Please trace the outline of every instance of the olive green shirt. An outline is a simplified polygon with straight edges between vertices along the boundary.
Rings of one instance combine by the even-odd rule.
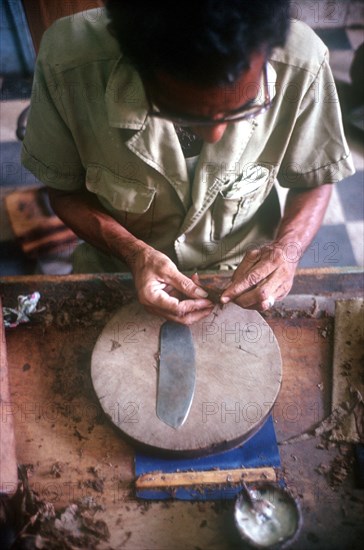
[[[171,257],[182,270],[213,268],[236,265],[242,258],[246,248],[271,238],[281,216],[274,183],[290,188],[309,188],[338,181],[354,172],[343,131],[339,104],[329,64],[327,48],[308,26],[294,20],[285,48],[274,50],[269,59],[268,74],[270,92],[274,97],[273,105],[267,112],[249,120],[230,124],[220,141],[214,144],[204,144],[195,167],[193,181],[189,181],[186,161],[172,123],[150,117],[142,84],[138,74],[120,52],[117,42],[108,32],[105,10],[93,10],[56,21],[44,35],[37,62],[29,116],[22,154],[22,162],[44,184],[61,190],[76,191],[85,187],[96,195],[104,208],[132,234]],[[76,271],[116,271],[126,269],[121,261],[107,256],[84,244],[75,256]]]

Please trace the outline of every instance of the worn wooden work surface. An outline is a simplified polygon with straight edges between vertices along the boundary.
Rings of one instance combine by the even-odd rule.
[[[2,403],[2,423],[12,416],[15,427],[18,463],[28,464],[31,485],[44,500],[53,502],[57,510],[90,495],[103,506],[96,516],[106,522],[110,535],[109,540],[100,543],[97,548],[127,548],[140,550],[189,549],[229,549],[242,547],[233,525],[232,503],[215,502],[197,503],[175,501],[146,503],[138,501],[133,497],[133,449],[120,435],[104,415],[93,390],[90,377],[90,359],[93,347],[101,330],[116,309],[133,298],[133,291],[129,281],[122,276],[90,276],[4,278],[0,280],[0,291],[5,306],[14,306],[18,295],[38,290],[42,295],[40,305],[47,309],[34,317],[31,323],[6,332],[9,368],[11,403]],[[300,271],[296,279],[294,295],[316,294],[318,299],[303,297],[303,306],[289,311],[279,305],[265,317],[279,341],[283,360],[283,386],[273,410],[277,436],[281,442],[311,429],[330,412],[331,373],[334,321],[329,304],[338,298],[362,294],[362,274],[355,272],[349,273],[324,271]],[[304,519],[301,535],[294,548],[300,549],[313,548],[326,549],[358,548],[364,534],[362,516],[364,498],[363,491],[355,488],[351,465],[352,447],[331,445],[327,448],[324,440],[317,437],[280,446],[284,477],[288,486],[300,501]],[[335,465],[344,466],[349,473],[345,480],[335,478]],[[204,281],[223,285],[227,277],[206,275]]]
[[[93,351],[91,365],[91,377],[95,391],[106,414],[111,410],[111,419],[126,435],[150,452],[178,457],[199,456],[221,452],[236,447],[259,429],[267,418],[281,386],[282,376],[281,354],[273,332],[259,313],[253,310],[245,310],[233,303],[228,304],[223,308],[216,306],[209,316],[189,327],[193,343],[196,378],[195,391],[187,420],[176,430],[157,416],[156,403],[161,326],[166,320],[148,313],[136,299],[129,304],[122,306],[103,329]],[[221,406],[227,411],[236,411],[221,418]],[[181,383],[177,384],[175,376],[173,382],[177,392],[181,392]],[[241,411],[236,409],[236,403],[244,404],[245,409]],[[115,417],[115,402],[121,413]],[[128,411],[130,421],[126,422],[124,411]],[[186,344],[184,340],[183,353],[186,357]],[[176,361],[175,347],[172,362]]]

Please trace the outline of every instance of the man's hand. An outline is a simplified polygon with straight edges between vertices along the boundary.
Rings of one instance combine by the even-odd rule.
[[[139,302],[144,305],[147,311],[173,321],[188,325],[192,324],[202,319],[210,314],[214,306],[212,302],[206,299],[208,294],[190,278],[180,273],[174,263],[164,254],[144,244],[144,245],[136,249],[131,257],[126,258],[132,272]]]
[[[215,305],[207,298],[207,293],[199,285],[197,279],[193,280],[180,273],[174,263],[164,254],[154,249],[142,241],[136,238],[108,214],[102,207],[96,197],[85,190],[72,193],[49,189],[51,204],[58,216],[82,238],[103,251],[107,254],[111,254],[127,263],[133,275],[139,301],[152,313],[185,324],[192,324],[209,315]]]
[[[289,246],[284,246],[277,243],[272,243],[249,251],[235,271],[231,282],[222,294],[221,299],[222,303],[233,301],[242,307],[249,309],[255,309],[259,311],[264,311],[270,308],[276,300],[283,299],[289,292],[292,286],[297,263],[299,258],[289,258]],[[294,255],[296,256],[297,250],[295,249]]]
[[[332,185],[327,184],[319,187],[306,189],[291,189],[287,196],[284,212],[275,241],[271,244],[259,247],[248,252],[234,273],[230,284],[221,296],[222,303],[232,300],[242,307],[264,311],[273,305],[274,301],[283,299],[291,289],[296,268],[299,261],[320,226],[332,192]]]

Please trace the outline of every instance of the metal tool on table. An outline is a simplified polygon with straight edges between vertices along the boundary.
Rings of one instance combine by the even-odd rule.
[[[160,355],[156,410],[158,418],[170,426],[176,429],[183,425],[189,413],[194,395],[196,379],[195,354],[194,346],[192,336],[189,327],[171,321],[167,321],[161,326],[160,337]]]

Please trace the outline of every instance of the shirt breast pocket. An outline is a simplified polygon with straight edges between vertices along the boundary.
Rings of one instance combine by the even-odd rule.
[[[103,166],[94,164],[87,167],[86,178],[86,186],[89,191],[97,195],[100,202],[114,218],[137,238],[145,239],[150,237],[153,228],[154,208],[156,190],[145,185],[140,181],[124,177]]]
[[[274,181],[274,177],[272,168],[254,164],[247,169],[234,181],[224,185],[220,190],[213,204],[212,211],[212,232],[211,237],[213,241],[218,241],[228,236],[239,229],[250,220],[262,204],[272,188]]]

